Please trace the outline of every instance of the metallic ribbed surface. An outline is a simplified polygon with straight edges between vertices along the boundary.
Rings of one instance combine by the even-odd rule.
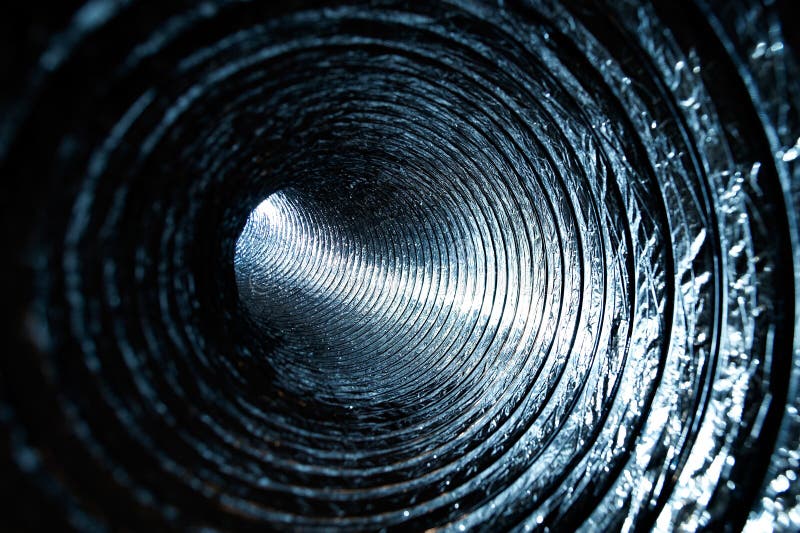
[[[94,0],[56,29],[9,96],[0,136],[3,176],[13,184],[4,198],[9,256],[10,355],[1,368],[0,419],[14,521],[36,528],[57,520],[78,529],[171,528],[354,530],[450,528],[596,530],[800,527],[798,380],[800,376],[797,306],[800,128],[796,64],[780,27],[785,8],[746,2],[340,2],[211,2],[166,5]]]

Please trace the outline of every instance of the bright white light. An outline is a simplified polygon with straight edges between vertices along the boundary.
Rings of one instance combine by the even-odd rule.
[[[268,225],[277,225],[282,217],[282,213],[279,204],[284,200],[282,192],[276,192],[268,197],[258,205],[256,209],[252,212],[251,216],[258,219],[263,219]]]

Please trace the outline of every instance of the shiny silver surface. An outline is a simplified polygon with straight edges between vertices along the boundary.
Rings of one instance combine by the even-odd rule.
[[[29,217],[19,250],[31,275],[31,290],[17,295],[25,358],[6,364],[0,415],[16,474],[47,502],[69,495],[58,511],[76,529],[165,525],[177,528],[342,530],[671,530],[800,528],[798,381],[800,377],[798,213],[800,182],[800,87],[783,5],[751,2],[560,2],[544,1],[347,4],[269,6],[246,2],[209,2],[173,11],[135,4],[91,1],[50,42],[29,79],[32,93],[4,123],[0,145],[10,177],[48,176],[47,217]],[[54,119],[46,104],[96,117]],[[56,85],[57,76],[85,81],[96,92]],[[32,153],[52,154],[52,166],[41,169]],[[55,140],[30,134],[49,127]]]

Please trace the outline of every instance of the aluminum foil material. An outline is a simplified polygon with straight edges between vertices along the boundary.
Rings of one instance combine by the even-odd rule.
[[[800,89],[788,8],[779,2],[557,2],[552,0],[411,2],[291,2],[285,5],[223,0],[180,6],[93,0],[63,19],[41,19],[44,45],[28,40],[17,83],[4,93],[0,148],[11,270],[4,290],[15,317],[7,326],[12,349],[0,372],[0,421],[11,523],[33,528],[59,523],[81,530],[127,529],[469,530],[797,530],[800,526],[798,381],[800,377],[800,224]]]

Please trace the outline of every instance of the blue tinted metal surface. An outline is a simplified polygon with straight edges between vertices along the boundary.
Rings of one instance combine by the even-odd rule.
[[[13,520],[35,528],[60,520],[78,528],[270,528],[372,530],[391,528],[605,530],[800,527],[798,376],[798,194],[800,150],[798,79],[786,7],[745,2],[288,2],[206,2],[182,7],[95,0],[67,15],[30,15],[17,59],[5,61],[20,79],[5,90],[0,138],[10,273],[6,277],[11,347],[0,373],[0,422]]]

